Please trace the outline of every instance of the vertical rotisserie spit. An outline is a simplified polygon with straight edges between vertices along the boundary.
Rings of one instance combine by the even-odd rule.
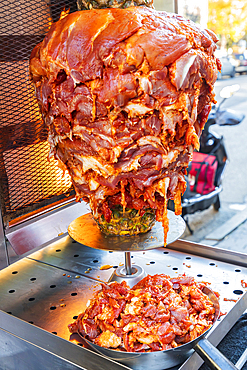
[[[78,201],[82,199],[90,204],[94,218],[105,233],[123,235],[144,232],[151,228],[155,220],[162,221],[165,237],[168,231],[167,200],[172,198],[175,203],[175,214],[181,214],[181,195],[185,190],[186,184],[184,178],[193,150],[199,148],[199,137],[206,121],[214,98],[213,86],[216,80],[220,63],[214,56],[217,38],[212,32],[200,29],[194,24],[178,15],[160,12],[148,7],[132,7],[125,9],[116,8],[84,10],[73,13],[53,24],[44,41],[35,47],[30,58],[30,71],[43,117],[49,129],[50,152],[70,173]]]

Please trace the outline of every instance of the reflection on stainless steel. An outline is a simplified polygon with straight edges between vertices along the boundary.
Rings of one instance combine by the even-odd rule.
[[[87,213],[89,209],[85,202],[79,203],[74,201],[72,204],[65,205],[58,210],[51,211],[46,215],[42,215],[35,218],[35,222],[29,221],[16,226],[12,227],[7,231],[6,235],[11,245],[17,254],[20,255],[38,247],[38,248],[45,243],[49,242],[60,235],[60,234],[67,233],[68,226],[72,220],[80,215]]]
[[[164,231],[161,223],[156,222],[153,228],[149,232],[132,236],[108,236],[102,233],[99,229],[91,214],[88,213],[72,221],[68,228],[68,233],[72,238],[80,243],[96,249],[116,251],[143,251],[160,247],[164,245]],[[167,245],[178,239],[183,233],[185,229],[185,223],[181,216],[176,216],[172,211],[168,211],[169,225],[169,231],[167,237]]]
[[[72,221],[68,228],[68,233],[74,240],[93,248],[102,250],[121,251],[125,252],[125,268],[119,268],[115,270],[110,280],[112,280],[120,282],[126,278],[131,287],[145,276],[144,269],[140,266],[132,267],[130,251],[143,251],[153,249],[162,246],[164,243],[164,234],[162,224],[157,222],[149,232],[142,234],[131,236],[108,236],[102,233],[99,229],[91,214],[88,213]],[[179,216],[175,216],[174,212],[168,211],[169,225],[169,231],[167,237],[167,244],[171,243],[178,239],[183,234],[185,227],[185,221]]]
[[[132,275],[131,261],[131,257],[130,252],[125,252],[125,275]]]
[[[124,279],[131,288],[136,284],[142,279],[146,276],[146,274],[144,270],[141,266],[135,265],[135,266],[131,268],[131,274],[127,274],[126,268],[124,267],[118,267],[113,273],[109,281],[116,281],[120,283],[121,283]],[[127,253],[129,252],[124,252]]]
[[[53,366],[54,370],[61,369],[92,369],[87,361],[90,356],[84,349],[76,345],[78,339],[70,337],[67,325],[73,321],[73,317],[77,315],[85,309],[87,301],[100,286],[100,282],[106,282],[110,280],[116,266],[124,265],[124,253],[117,251],[111,252],[87,247],[74,241],[67,235],[38,251],[0,271],[0,309],[5,312],[0,312],[0,343],[8,343],[6,351],[0,351],[0,363],[5,365],[6,370],[26,370],[26,362],[15,368],[9,368],[9,358],[28,358],[28,370],[43,370],[45,361]],[[217,321],[207,337],[213,344],[217,345],[247,308],[247,296],[241,284],[241,280],[247,281],[247,257],[235,252],[227,251],[228,261],[225,262],[226,251],[180,240],[173,243],[172,248],[160,248],[139,252],[133,252],[132,267],[141,266],[146,274],[163,273],[172,276],[184,273],[193,277],[199,281],[210,281],[212,290],[219,292],[221,311],[226,314]],[[195,353],[187,361],[179,355],[181,362],[180,370],[200,369],[202,361]],[[97,369],[115,369],[112,361],[104,362]],[[38,365],[32,356],[42,357],[41,362],[43,368]],[[108,270],[100,270],[101,266],[107,264],[114,266]],[[162,370],[166,367],[163,361],[159,361],[157,368]],[[11,351],[18,350],[19,354],[10,355]],[[92,354],[90,362],[94,364],[95,359]],[[239,301],[225,301],[225,298]],[[6,352],[10,357],[4,358]],[[41,351],[42,355],[38,355],[37,351]],[[241,260],[241,265],[237,262]],[[6,314],[11,311],[11,315]]]
[[[0,363],[1,369],[12,370],[42,370],[46,369],[61,370],[113,370],[131,370],[131,369],[117,362],[108,359],[101,355],[91,351],[86,348],[80,347],[71,342],[66,341],[55,334],[47,332],[40,328],[6,313],[0,310],[0,334],[1,348],[5,349],[0,351]]]

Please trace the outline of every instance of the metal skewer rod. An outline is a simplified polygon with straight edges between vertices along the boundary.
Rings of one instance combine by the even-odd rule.
[[[125,252],[125,263],[126,275],[130,275],[132,274],[131,261],[131,253],[129,252]]]

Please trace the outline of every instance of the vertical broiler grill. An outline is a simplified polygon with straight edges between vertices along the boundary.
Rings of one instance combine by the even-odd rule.
[[[3,1],[1,9],[1,52],[0,56],[1,76],[0,92],[1,100],[0,127],[0,177],[1,211],[4,229],[10,228],[19,217],[26,219],[38,211],[43,213],[47,206],[56,205],[69,198],[74,197],[69,176],[62,176],[62,172],[52,158],[49,164],[48,160],[49,146],[47,142],[47,130],[42,121],[34,95],[34,89],[29,77],[29,60],[30,54],[35,45],[43,39],[53,21],[58,20],[62,11],[76,10],[76,4],[72,1],[65,1],[60,4],[55,1],[50,2],[42,1],[38,2],[32,1],[28,2],[22,1],[15,2]],[[4,244],[3,233],[1,229],[1,245]]]
[[[62,369],[123,369],[129,366],[105,358],[100,354],[91,351],[77,338],[70,336],[67,326],[86,307],[86,303],[102,281],[107,282],[112,279],[115,270],[124,264],[124,255],[121,250],[101,248],[85,239],[82,244],[75,241],[67,233],[68,226],[72,220],[88,212],[88,208],[83,204],[75,203],[73,189],[68,175],[63,176],[54,159],[47,162],[49,147],[47,141],[47,130],[42,121],[34,95],[33,87],[29,79],[28,62],[31,51],[36,44],[43,39],[52,22],[58,20],[62,12],[77,10],[76,1],[22,1],[3,1],[1,16],[1,70],[0,169],[0,199],[1,203],[0,246],[6,251],[7,263],[9,245],[23,258],[0,271],[0,349],[0,367],[7,369],[42,369],[47,368]],[[154,235],[151,248],[143,246],[135,249],[133,255],[127,254],[127,267],[138,266],[147,274],[163,273],[173,276],[184,272],[199,280],[212,281],[212,288],[220,293],[221,310],[224,314],[208,337],[215,346],[224,337],[245,310],[247,306],[244,281],[247,281],[247,259],[245,255],[178,240],[169,245],[166,249],[162,248],[162,240]],[[199,369],[203,361],[194,352],[188,360],[184,358],[179,359],[179,369]],[[152,360],[136,367],[131,363],[130,368],[143,369],[150,367],[157,369],[163,369],[170,365]],[[100,269],[104,265],[113,266],[106,270]],[[160,237],[160,229],[158,224],[156,231]],[[86,232],[90,235],[90,229]]]

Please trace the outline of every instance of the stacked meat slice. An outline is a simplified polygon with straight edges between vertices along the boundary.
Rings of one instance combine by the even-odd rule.
[[[44,119],[49,129],[49,141],[51,148],[51,154],[67,168],[71,176],[78,200],[82,199],[90,204],[96,218],[103,214],[106,220],[110,222],[112,206],[119,204],[125,207],[143,210],[150,208],[155,209],[157,221],[163,221],[166,235],[167,230],[166,207],[167,199],[174,199],[176,215],[181,212],[181,194],[185,189],[184,175],[193,151],[199,147],[199,137],[206,121],[214,98],[213,87],[221,64],[214,56],[216,37],[211,31],[200,30],[191,22],[177,15],[160,12],[144,7],[133,7],[125,9],[105,9],[85,11],[73,13],[53,24],[45,39],[33,50],[30,61],[31,77],[36,87],[36,93]]]

